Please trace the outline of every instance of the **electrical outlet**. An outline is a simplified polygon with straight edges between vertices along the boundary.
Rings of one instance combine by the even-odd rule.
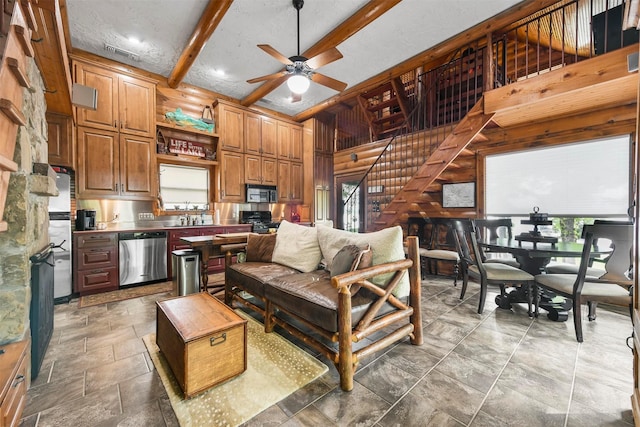
[[[138,220],[151,220],[155,219],[154,214],[150,212],[141,212],[139,213],[138,214]]]

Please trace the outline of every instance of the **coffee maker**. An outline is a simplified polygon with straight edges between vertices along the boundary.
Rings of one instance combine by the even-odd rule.
[[[80,209],[82,210],[77,210],[76,215],[76,220],[75,227],[76,231],[92,230],[96,229],[96,210],[86,210]]]

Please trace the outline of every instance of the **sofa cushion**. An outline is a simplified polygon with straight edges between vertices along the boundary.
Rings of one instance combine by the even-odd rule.
[[[403,235],[401,226],[395,226],[378,231],[369,233],[355,233],[331,228],[318,225],[317,230],[318,240],[323,256],[328,264],[328,268],[331,272],[331,263],[337,252],[345,246],[351,244],[359,246],[370,244],[373,255],[373,265],[396,261],[405,259],[403,244]],[[405,274],[398,286],[393,293],[396,297],[403,297],[408,295],[410,286],[408,274]],[[391,278],[394,273],[390,273],[374,277],[371,281],[380,286],[385,286]]]
[[[243,289],[255,296],[264,297],[264,283],[274,278],[281,276],[289,275],[299,272],[295,269],[282,265],[274,263],[254,262],[245,262],[241,263],[233,264],[226,269],[225,280],[232,285],[240,284]]]
[[[251,262],[271,262],[276,240],[276,234],[250,234],[247,239],[246,252],[246,261]]]
[[[272,257],[272,261],[298,270],[307,273],[318,269],[318,266],[321,260],[321,253],[318,241],[316,227],[307,227],[285,221],[282,221],[276,234],[276,241]]]
[[[310,273],[300,273],[274,278],[265,283],[265,297],[277,307],[326,330],[332,332],[338,332],[338,291],[330,284],[329,272],[322,270],[318,270]],[[352,297],[352,329],[360,321],[375,298],[368,290],[362,289],[356,296]],[[396,309],[386,302],[380,311],[380,315]]]

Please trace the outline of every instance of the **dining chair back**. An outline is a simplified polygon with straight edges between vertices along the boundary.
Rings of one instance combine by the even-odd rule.
[[[501,218],[497,219],[476,219],[475,222],[480,232],[479,239],[483,241],[490,241],[500,237],[507,238],[510,240],[513,238],[512,231],[513,224],[511,218]]]
[[[512,229],[513,225],[511,218],[500,218],[498,219],[476,219],[475,222],[478,229],[478,233],[477,237],[479,242],[483,241],[487,242],[495,240],[498,238],[505,238],[509,240],[513,239]],[[491,263],[495,262],[502,263],[518,268],[521,266],[512,255],[508,254],[493,252],[487,252],[482,250],[483,262],[487,262]]]
[[[480,282],[480,295],[477,313],[482,314],[487,294],[488,285],[497,285],[500,289],[500,298],[508,300],[506,287],[525,287],[525,294],[528,305],[528,315],[533,316],[532,306],[533,302],[531,286],[534,280],[532,275],[515,267],[506,264],[482,262],[483,256],[477,241],[478,230],[474,220],[455,220],[454,225],[454,237],[460,255],[463,278],[463,284],[460,299],[463,299],[467,288],[469,276]]]
[[[424,254],[427,261],[427,267],[429,274],[433,274],[438,275],[438,262],[450,263],[453,267],[454,286],[457,286],[457,279],[459,275],[460,259],[459,253],[456,248],[452,230],[452,219],[448,218],[429,218],[426,224],[430,224],[430,229],[428,249]]]
[[[564,262],[554,262],[549,264],[545,268],[545,272],[551,274],[578,274],[579,264],[572,264]],[[586,275],[588,276],[597,277],[601,274],[602,268],[610,254],[606,254],[600,257],[596,257],[592,256],[588,265]],[[629,225],[633,225],[633,221],[604,220],[596,219],[593,224]],[[581,237],[584,240],[586,230],[585,226],[583,226]],[[593,263],[597,263],[595,267]],[[597,244],[597,238],[595,242]]]
[[[631,312],[632,299],[630,289],[633,283],[631,267],[632,263],[633,231],[633,224],[620,222],[616,223],[606,222],[601,222],[584,226],[585,241],[580,263],[577,274],[540,274],[535,277],[535,310],[538,315],[539,289],[542,288],[572,300],[572,305],[575,331],[577,342],[583,342],[581,305],[587,303],[589,310],[588,317],[590,321],[595,320],[595,309],[598,302],[622,306],[628,306]],[[594,247],[601,251],[604,245],[608,245],[612,250],[604,260],[604,268],[598,272],[596,277],[587,274],[592,258],[591,254]]]

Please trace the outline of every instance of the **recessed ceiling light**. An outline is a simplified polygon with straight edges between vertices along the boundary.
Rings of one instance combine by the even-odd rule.
[[[212,72],[217,75],[221,76],[225,76],[225,71],[221,69],[217,69],[215,68],[211,70],[213,71]]]
[[[133,44],[140,44],[142,41],[138,38],[134,36],[130,36],[129,38],[128,36],[128,41]]]

